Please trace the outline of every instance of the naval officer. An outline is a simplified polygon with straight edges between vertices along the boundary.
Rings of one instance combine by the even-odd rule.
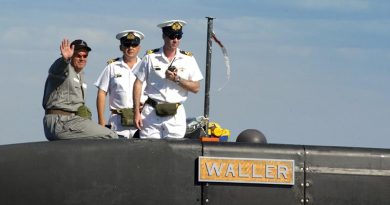
[[[134,84],[134,121],[135,125],[140,131],[140,138],[154,138],[158,139],[165,138],[183,138],[186,131],[186,115],[183,103],[187,100],[188,92],[197,93],[200,87],[199,81],[203,79],[198,65],[192,53],[179,49],[180,42],[183,36],[183,28],[187,22],[180,20],[170,20],[157,25],[162,31],[163,46],[159,48],[147,51],[139,67],[133,71],[137,78]],[[141,113],[138,108],[140,103],[143,82],[146,82],[145,93],[148,97],[143,108]]]
[[[133,85],[136,78],[132,71],[140,64],[141,60],[138,56],[141,47],[140,42],[144,39],[144,35],[142,32],[135,30],[125,30],[117,34],[116,37],[120,42],[119,48],[122,53],[122,57],[110,60],[100,75],[95,84],[98,89],[96,105],[97,106],[98,120],[100,125],[105,126],[108,124],[120,137],[131,138],[134,136],[137,131],[133,123]],[[104,115],[106,94],[109,94],[109,101],[110,117],[107,123]],[[141,97],[141,103],[145,102],[146,96],[142,95],[145,97]]]

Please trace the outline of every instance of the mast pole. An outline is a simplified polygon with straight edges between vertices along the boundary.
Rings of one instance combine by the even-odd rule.
[[[205,90],[204,109],[204,116],[205,118],[209,118],[210,98],[210,93],[211,73],[211,64],[212,44],[212,39],[211,39],[213,31],[213,17],[206,17],[207,19],[207,41],[206,60],[206,71]],[[208,124],[207,122],[205,129],[207,136],[208,134]]]

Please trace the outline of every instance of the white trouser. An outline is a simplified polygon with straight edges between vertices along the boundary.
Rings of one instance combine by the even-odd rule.
[[[119,114],[111,114],[109,121],[109,125],[111,125],[111,130],[115,131],[117,134],[123,136],[127,138],[132,138],[137,130],[134,126],[130,127],[126,127],[122,126],[121,122],[121,118]]]
[[[183,105],[179,105],[176,115],[170,116],[161,117],[156,114],[155,109],[150,104],[145,104],[141,116],[143,125],[140,131],[140,138],[152,138],[156,139],[169,138],[183,138],[185,134],[186,130],[186,115],[185,110]]]

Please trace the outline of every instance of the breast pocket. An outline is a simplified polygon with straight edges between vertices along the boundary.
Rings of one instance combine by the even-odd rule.
[[[69,88],[67,92],[66,90],[64,94],[68,96],[68,101],[71,103],[79,103],[82,101],[83,101],[84,96],[83,95],[83,91],[85,94],[86,90],[87,89],[82,88],[82,85],[80,81],[77,77],[72,77],[74,78],[70,78],[68,82],[69,84]]]
[[[77,78],[75,77],[68,80],[69,85],[68,83],[68,86],[69,87],[68,91],[65,91],[70,93],[65,93],[63,94],[69,95],[70,99],[73,95],[74,96],[78,95],[78,93],[81,93],[82,86],[80,80]]]
[[[125,90],[125,86],[128,86],[128,83],[124,77],[123,76],[121,77],[116,77],[112,79],[112,84],[113,82],[112,86],[116,93],[117,92],[124,92]]]
[[[76,88],[80,88],[81,87],[81,83],[79,79],[75,77],[69,82],[71,82],[71,86]]]
[[[127,79],[123,76],[121,77],[113,78],[112,83],[112,90],[110,90],[111,94],[111,95],[115,96],[114,98],[114,102],[119,105],[123,104],[128,98],[127,94],[128,92],[130,96],[130,90],[129,79]]]
[[[178,71],[177,69],[178,75],[182,78],[183,78],[187,80],[190,80],[190,70],[187,68],[183,66],[184,67],[178,67]]]
[[[152,65],[150,72],[149,81],[151,85],[157,87],[161,87],[164,83],[166,79],[165,80],[165,76],[166,66],[162,64],[161,65],[155,62],[153,62]]]

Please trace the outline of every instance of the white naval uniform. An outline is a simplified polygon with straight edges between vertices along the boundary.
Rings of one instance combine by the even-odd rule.
[[[145,94],[150,98],[159,103],[183,103],[187,99],[188,91],[176,83],[166,78],[165,73],[171,63],[164,54],[162,48],[159,48],[152,51],[144,57],[139,67],[138,67],[133,71],[139,80],[146,83]],[[183,104],[179,106],[176,115],[163,117],[157,116],[153,107],[146,103],[141,114],[143,126],[140,131],[140,138],[183,138],[186,131],[186,116]],[[178,74],[181,79],[196,81],[202,80],[203,76],[195,59],[192,55],[178,49],[177,50],[172,65],[178,69]]]
[[[139,65],[141,60],[137,56],[137,61],[131,69],[124,61],[123,58],[115,59],[115,61],[107,65],[95,83],[95,86],[109,94],[109,106],[110,110],[116,110],[124,108],[133,108],[133,100],[132,96],[133,90],[133,85],[136,78],[132,71]],[[111,129],[115,131],[119,135],[121,135],[127,138],[131,138],[137,130],[135,127],[123,127],[121,124],[121,119],[120,115],[111,113],[108,124],[111,125]],[[144,95],[141,96],[141,102],[145,101],[147,97]]]

